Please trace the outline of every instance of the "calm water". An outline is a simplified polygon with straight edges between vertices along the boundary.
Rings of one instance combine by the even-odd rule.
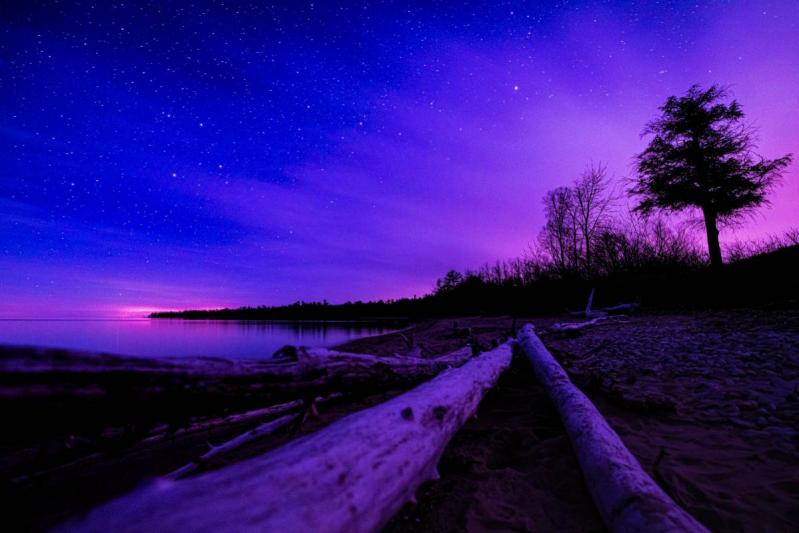
[[[380,325],[371,325],[340,323],[315,323],[203,320],[140,320],[0,320],[0,344],[31,345],[140,356],[215,356],[231,358],[268,358],[279,348],[287,344],[317,347],[334,345],[355,338],[380,334],[392,330]]]

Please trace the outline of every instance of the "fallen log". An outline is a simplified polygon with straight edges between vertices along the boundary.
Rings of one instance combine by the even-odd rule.
[[[706,532],[705,528],[689,514],[675,503],[646,473],[619,437],[587,397],[572,384],[563,368],[559,365],[536,335],[532,325],[528,324],[519,332],[518,341],[521,351],[529,360],[536,376],[555,405],[563,422],[584,475],[590,493],[607,527],[615,532]]]
[[[393,389],[408,389],[450,367],[460,365],[472,356],[468,347],[436,358],[386,357],[319,349],[303,350],[303,360],[227,360],[219,358],[188,358],[154,359],[0,346],[0,395],[3,405],[0,421],[5,430],[2,444],[33,445],[51,439],[56,442],[77,437],[88,443],[80,453],[88,452],[113,439],[126,442],[139,442],[152,436],[187,427],[201,419],[223,419],[230,411],[247,412],[272,404],[290,403],[298,399],[345,392],[358,395]]]
[[[484,394],[511,363],[513,346],[508,342],[495,349],[477,356],[458,368],[447,370],[435,378],[392,400],[341,419],[328,427],[261,456],[222,469],[179,481],[162,480],[95,509],[81,523],[67,523],[60,529],[74,531],[179,531],[192,530],[215,531],[336,531],[359,532],[372,531],[383,525],[407,502],[413,500],[416,489],[424,481],[435,478],[438,459],[452,436],[475,411]]]

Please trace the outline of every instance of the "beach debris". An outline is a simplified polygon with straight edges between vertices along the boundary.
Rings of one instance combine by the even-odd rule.
[[[305,401],[299,400],[241,414],[214,421],[214,425],[206,424],[195,425],[185,431],[205,430],[215,427],[245,421],[253,418],[285,413],[305,406],[305,409],[299,412],[286,415],[264,423],[218,446],[209,445],[210,451],[166,476],[175,479],[187,476],[208,464],[214,459],[232,451],[256,439],[270,435],[293,422],[297,422],[297,430],[308,416],[319,417],[317,406],[328,401],[342,397],[341,393],[334,393],[324,398],[320,397]]]
[[[553,402],[563,422],[584,475],[587,486],[606,526],[614,532],[707,532],[706,528],[672,500],[642,468],[639,462],[625,446],[621,439],[591,402],[570,380],[568,376],[537,336],[532,325],[528,324],[519,332],[518,343],[521,351],[530,362],[537,378]]]
[[[595,293],[595,289],[591,287],[585,309],[583,311],[571,312],[569,316],[589,318],[600,318],[608,315],[629,314],[634,312],[639,308],[639,304],[635,303],[623,303],[612,306],[607,306],[594,311],[593,306],[593,302]]]
[[[191,423],[185,427],[172,430],[168,425],[163,425],[157,428],[146,438],[141,442],[145,444],[156,442],[171,437],[175,437],[199,431],[206,431],[223,426],[246,422],[252,420],[278,415],[300,408],[303,404],[301,399],[253,410],[242,413],[238,413],[208,420],[196,421]],[[343,396],[339,394],[334,393],[323,399],[320,397],[317,401],[323,401]]]
[[[640,306],[636,303],[624,303],[612,306],[605,307],[601,309],[602,312],[610,315],[625,314],[629,314],[635,312]]]
[[[422,351],[421,345],[416,342],[414,336],[411,334],[407,336],[402,333],[397,333],[404,342],[408,350],[405,355],[407,357],[421,358],[423,356]]]
[[[592,318],[601,317],[605,315],[605,313],[601,311],[595,311],[592,309],[594,296],[595,292],[595,288],[591,288],[588,297],[585,309],[581,311],[577,311],[569,313],[571,316],[578,317]]]
[[[555,324],[549,328],[550,331],[568,334],[578,334],[581,330],[595,325],[603,321],[614,318],[618,318],[622,315],[627,315],[637,310],[639,305],[635,303],[625,303],[603,308],[599,311],[590,311],[590,309],[586,311],[586,317],[593,317],[586,321],[569,323],[559,323]]]
[[[147,358],[30,348],[0,349],[0,369],[9,377],[4,393],[22,407],[6,409],[8,422],[15,428],[33,427],[33,420],[43,421],[35,427],[43,434],[34,444],[42,451],[32,456],[26,470],[13,477],[23,483],[51,471],[51,457],[67,465],[107,449],[141,445],[150,446],[187,433],[250,421],[255,425],[302,407],[294,402],[307,397],[327,397],[345,392],[350,397],[357,398],[392,390],[407,390],[449,368],[461,365],[470,359],[471,349],[465,347],[443,354],[431,354],[426,358],[380,356],[323,349],[302,349],[305,361],[229,359],[214,357]]]
[[[276,361],[297,362],[302,362],[307,359],[308,355],[304,347],[291,345],[284,345],[272,354],[272,359]]]
[[[587,317],[591,317],[592,310],[591,309],[593,301],[595,290],[594,288],[591,288],[588,299],[585,311],[585,316]]]
[[[564,333],[570,333],[577,332],[582,329],[593,326],[610,317],[603,315],[583,322],[575,323],[557,323],[550,327],[550,331]]]
[[[475,412],[483,396],[511,364],[513,343],[509,340],[497,348],[471,359],[460,367],[447,370],[416,388],[379,405],[350,415],[317,432],[257,457],[197,476],[175,481],[161,480],[101,506],[90,512],[82,522],[65,523],[60,530],[81,531],[183,531],[187,530],[332,531],[363,532],[378,530],[406,503],[412,501],[419,484],[438,477],[436,465],[447,444],[455,433]]]
[[[165,476],[170,479],[178,479],[186,476],[194,472],[215,459],[234,450],[239,448],[248,443],[259,438],[267,436],[297,420],[302,416],[302,413],[292,413],[270,421],[260,425],[253,429],[241,434],[234,438],[218,446],[214,446],[209,444],[210,450],[202,456]]]

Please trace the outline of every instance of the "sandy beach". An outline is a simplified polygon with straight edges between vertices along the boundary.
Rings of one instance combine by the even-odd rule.
[[[799,485],[794,474],[798,464],[799,376],[799,312],[770,309],[681,314],[643,314],[609,319],[572,336],[547,331],[552,324],[572,319],[561,317],[531,318],[548,347],[568,371],[573,381],[590,397],[644,467],[670,496],[713,531],[791,531],[799,527]],[[582,480],[582,475],[557,414],[524,360],[518,358],[484,399],[476,416],[454,436],[439,463],[441,479],[421,485],[415,505],[408,505],[384,528],[388,531],[435,530],[596,531],[605,529]],[[43,530],[184,464],[206,451],[208,442],[219,443],[264,421],[250,420],[152,442],[143,439],[115,440],[113,447],[100,437],[93,443],[57,444],[55,438],[45,455],[23,439],[4,442],[3,495],[13,504],[12,521],[22,530]],[[424,322],[397,333],[359,339],[337,347],[341,350],[387,356],[406,353],[410,339],[426,358],[462,347],[469,340],[485,349],[505,338],[523,319],[474,318]],[[346,415],[402,393],[402,388],[342,399],[320,406],[319,417],[250,443],[221,460],[205,466],[212,469],[257,455],[318,429]]]
[[[799,460],[799,312],[744,310],[683,315],[644,315],[607,320],[573,337],[544,332],[543,340],[568,371],[573,381],[590,397],[649,474],[677,502],[713,531],[792,531],[799,527],[799,485],[795,475]],[[418,506],[409,507],[389,525],[388,530],[440,530],[587,531],[604,529],[583,485],[560,421],[524,362],[518,361],[486,398],[475,420],[469,422],[452,442],[441,461],[442,479],[423,488]],[[532,320],[544,331],[550,320]]]

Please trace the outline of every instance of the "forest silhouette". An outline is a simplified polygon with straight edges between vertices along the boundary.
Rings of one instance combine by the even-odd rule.
[[[705,308],[750,305],[781,305],[795,303],[799,283],[793,273],[799,270],[799,229],[758,242],[735,243],[722,250],[719,238],[720,229],[739,223],[768,202],[768,192],[776,186],[792,160],[791,154],[768,160],[756,153],[756,137],[744,118],[742,107],[724,88],[716,85],[703,89],[695,84],[682,96],[671,96],[659,109],[660,115],[646,125],[643,133],[650,138],[647,148],[636,156],[635,174],[623,195],[603,164],[591,164],[570,184],[548,191],[543,198],[545,222],[534,245],[520,258],[493,263],[465,273],[452,270],[437,281],[431,293],[422,297],[337,304],[322,302],[297,302],[290,305],[152,313],[152,318],[271,320],[399,320],[456,316],[553,313],[582,306],[590,290],[596,290],[598,304],[611,305],[625,300],[656,308]],[[703,250],[689,222],[678,222],[667,213],[700,212],[708,249]],[[639,201],[632,209],[621,207],[624,196]]]

